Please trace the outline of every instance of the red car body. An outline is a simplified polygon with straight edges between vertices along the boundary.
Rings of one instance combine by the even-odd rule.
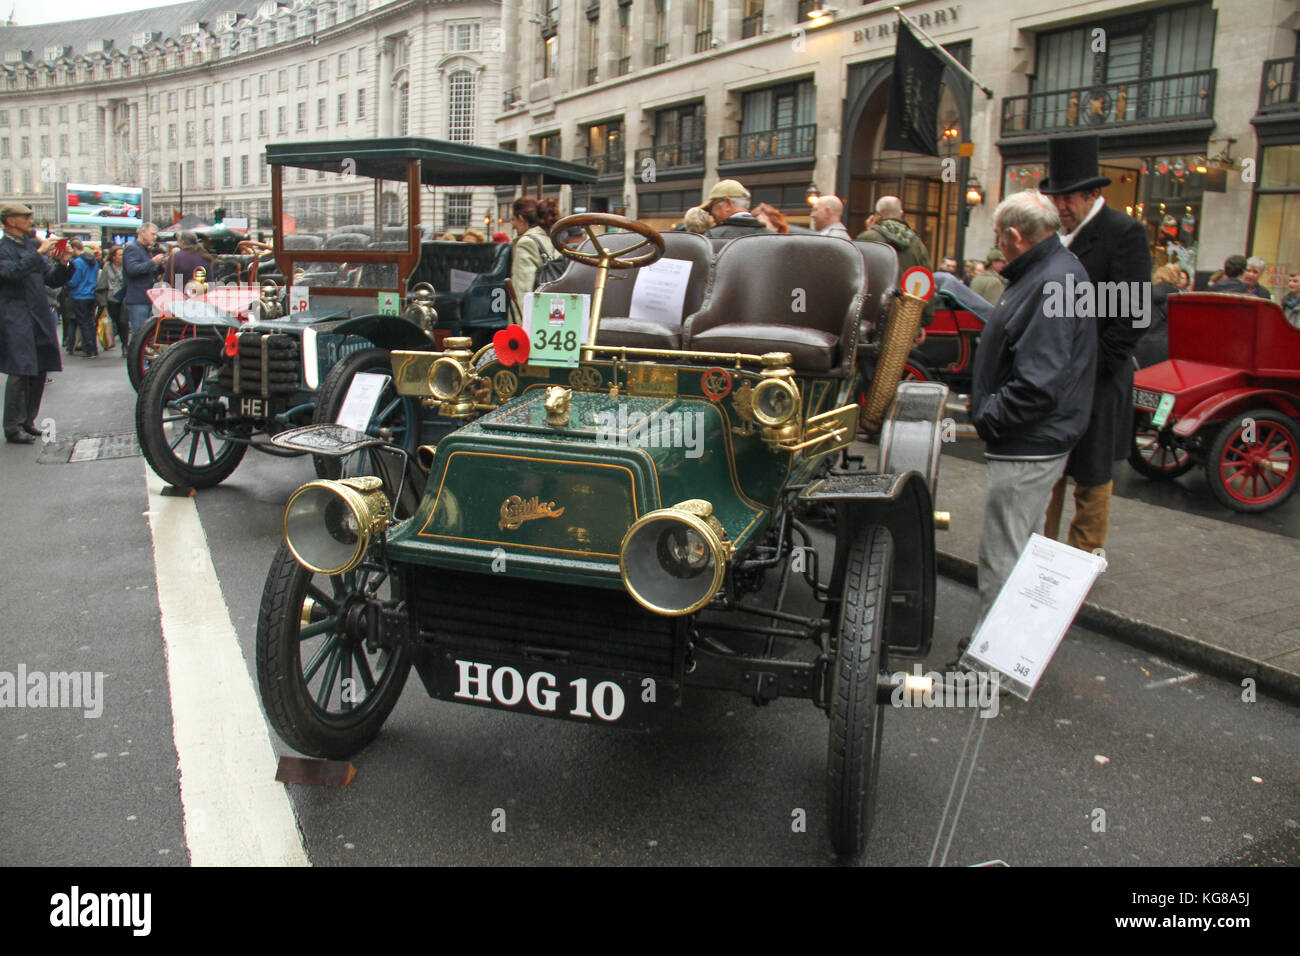
[[[1289,324],[1278,304],[1254,296],[1216,293],[1187,293],[1168,298],[1169,360],[1136,372],[1134,382],[1135,432],[1130,464],[1142,474],[1159,479],[1176,477],[1197,464],[1204,465],[1211,490],[1221,502],[1237,511],[1262,511],[1277,506],[1295,490],[1300,467],[1300,330]],[[1157,413],[1163,399],[1167,409],[1162,421]]]

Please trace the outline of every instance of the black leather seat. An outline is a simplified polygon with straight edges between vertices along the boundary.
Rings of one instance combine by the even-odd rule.
[[[883,331],[899,280],[899,266],[897,254],[893,246],[883,242],[854,240],[854,244],[861,250],[867,269],[867,301],[864,309],[859,338],[859,344],[873,340]]]
[[[701,306],[708,283],[711,255],[709,244],[705,237],[685,232],[667,232],[662,234],[665,244],[664,258],[686,260],[692,264],[680,315],[671,323],[630,316],[632,297],[640,270],[610,270],[606,284],[597,344],[662,349],[680,349],[682,341],[682,321]],[[597,269],[571,260],[564,273],[558,278],[538,288],[539,292],[593,294]],[[605,247],[617,252],[635,245],[643,239],[635,233],[619,233],[600,237]],[[588,240],[581,246],[582,251],[594,253],[594,248]],[[641,255],[643,249],[632,254]]]
[[[859,329],[866,302],[867,271],[862,252],[856,245],[831,236],[774,235],[741,237],[730,241],[717,257],[706,303],[687,320],[685,342],[691,350],[762,354],[777,351],[790,351],[797,371],[845,377],[852,374]]]

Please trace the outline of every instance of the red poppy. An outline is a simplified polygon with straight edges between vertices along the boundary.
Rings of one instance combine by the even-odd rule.
[[[493,340],[493,344],[498,361],[504,365],[526,364],[530,350],[530,343],[527,335],[522,327],[517,325],[512,325],[495,333]]]
[[[235,357],[238,353],[238,335],[232,330],[226,334],[224,351],[226,356],[231,357]]]

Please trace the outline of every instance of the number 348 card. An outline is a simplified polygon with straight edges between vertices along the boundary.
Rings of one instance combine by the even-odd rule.
[[[528,364],[555,367],[574,367],[578,366],[581,346],[585,343],[590,323],[590,295],[550,293],[530,293],[525,296],[524,323],[530,342]]]

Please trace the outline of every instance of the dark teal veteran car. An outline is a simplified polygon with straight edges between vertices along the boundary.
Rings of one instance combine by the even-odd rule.
[[[808,698],[829,717],[827,790],[830,840],[842,856],[861,853],[871,821],[884,707],[893,690],[885,668],[886,653],[924,654],[930,644],[935,602],[934,492],[945,388],[897,381],[919,318],[920,300],[891,292],[897,262],[834,237],[769,235],[736,239],[715,254],[700,236],[659,234],[643,224],[602,213],[562,219],[554,232],[582,225],[590,238],[544,300],[533,299],[525,327],[511,326],[475,352],[468,338],[449,338],[442,351],[393,351],[396,391],[463,424],[385,476],[309,482],[291,496],[284,516],[285,539],[268,576],[258,627],[257,668],[266,713],[287,744],[306,754],[339,759],[356,753],[378,734],[414,666],[428,694],[447,701],[613,727],[646,728],[673,717],[684,695],[706,689],[736,692],[762,705],[784,697]],[[375,438],[324,424],[284,435],[279,442],[342,458],[379,444]],[[879,442],[878,467],[867,468],[848,446],[863,427]],[[566,342],[573,304],[590,305],[590,319],[579,342]],[[875,354],[873,382],[857,381],[859,351]]]

